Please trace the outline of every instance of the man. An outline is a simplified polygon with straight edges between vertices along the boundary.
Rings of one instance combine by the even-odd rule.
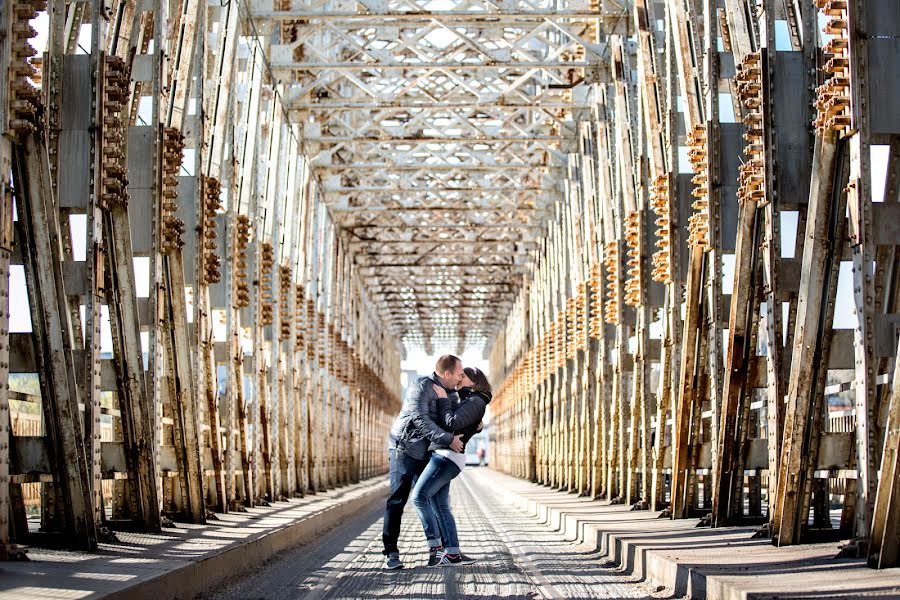
[[[413,485],[431,458],[428,449],[432,442],[446,446],[459,453],[463,448],[461,435],[454,435],[437,425],[437,394],[434,389],[435,384],[443,387],[450,395],[454,394],[464,375],[463,367],[460,359],[449,354],[439,357],[432,376],[418,378],[408,389],[400,414],[392,426],[389,439],[390,475],[390,495],[387,501],[384,515],[383,536],[385,568],[393,570],[402,568],[403,564],[399,558],[398,541],[403,511]]]

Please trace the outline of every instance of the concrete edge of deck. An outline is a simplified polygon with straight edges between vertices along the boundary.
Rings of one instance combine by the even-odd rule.
[[[777,549],[767,540],[751,539],[754,527],[696,528],[697,519],[685,520],[658,519],[659,512],[632,511],[626,506],[613,506],[604,501],[595,501],[510,477],[531,486],[531,490],[510,490],[513,503],[571,541],[594,548],[614,566],[639,577],[654,586],[664,586],[672,595],[709,600],[745,600],[800,597],[859,598],[872,596],[900,598],[900,569],[873,570],[866,567],[864,559],[835,559],[839,543],[807,544]],[[614,523],[615,531],[605,530],[603,522]],[[727,554],[722,552],[718,547],[728,547]]]
[[[256,538],[242,542],[153,578],[103,596],[104,600],[149,600],[190,599],[226,580],[245,573],[274,557],[277,553],[297,545],[308,542],[325,531],[339,525],[343,519],[363,509],[376,499],[382,500],[388,489],[388,480],[383,477],[375,477],[361,484],[370,484],[353,491],[357,493],[347,498],[336,499],[334,504],[283,527],[274,529]]]

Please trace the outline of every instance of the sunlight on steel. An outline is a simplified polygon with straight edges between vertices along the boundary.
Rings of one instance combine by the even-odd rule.
[[[612,2],[600,10],[590,1],[555,2],[516,0],[498,5],[480,0],[449,0],[369,2],[258,0],[251,4],[257,26],[273,35],[269,55],[274,75],[286,84],[282,95],[300,123],[315,174],[322,180],[328,209],[379,308],[408,352],[431,349],[441,352],[483,351],[505,315],[511,296],[520,286],[554,203],[564,192],[568,154],[576,152],[577,120],[590,109],[590,86],[609,52],[597,29],[618,27],[625,12]]]

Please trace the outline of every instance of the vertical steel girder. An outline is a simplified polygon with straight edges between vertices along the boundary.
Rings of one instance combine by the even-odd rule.
[[[0,130],[3,134],[0,138],[0,196],[0,255],[0,380],[9,382],[10,344],[9,335],[10,273],[10,259],[14,248],[13,191],[10,175],[12,164],[12,144],[6,133],[9,120],[9,81],[4,77],[0,82]],[[0,561],[20,557],[24,554],[18,546],[11,541],[15,532],[11,517],[13,513],[13,486],[11,482],[11,416],[8,385],[1,385],[0,390]],[[11,31],[13,14],[9,2],[0,7],[0,29],[4,39],[0,47],[0,64],[8,64],[11,59]]]

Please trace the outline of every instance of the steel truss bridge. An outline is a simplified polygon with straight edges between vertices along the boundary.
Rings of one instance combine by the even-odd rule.
[[[484,352],[498,393],[492,407],[493,465],[510,473],[577,493],[668,511],[672,518],[704,517],[715,527],[753,521],[779,546],[834,535],[875,568],[898,565],[900,513],[900,111],[900,10],[895,0],[344,0],[3,1],[0,6],[0,299],[0,418],[0,557],[21,557],[23,544],[58,543],[90,551],[119,527],[155,531],[168,519],[202,523],[210,510],[225,512],[346,484],[386,472],[385,436],[400,403],[397,381],[402,357],[415,353]],[[40,511],[40,533],[29,524],[29,510]]]

